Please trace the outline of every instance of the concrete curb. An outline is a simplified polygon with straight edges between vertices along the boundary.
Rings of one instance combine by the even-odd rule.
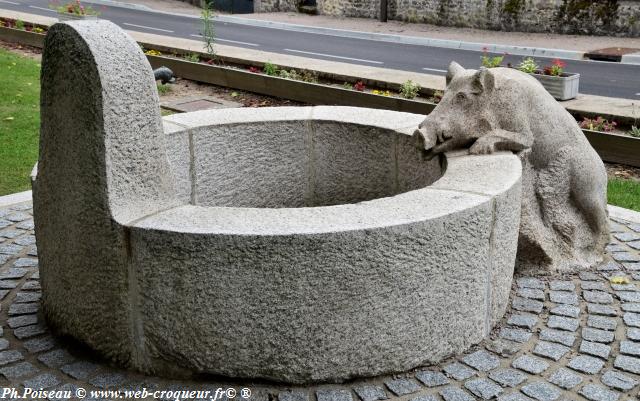
[[[624,64],[627,64],[640,65],[640,52],[636,53],[635,53],[624,55],[623,55],[620,62]]]
[[[636,223],[640,223],[640,212],[611,205],[608,206],[609,213],[611,217],[625,220],[631,222]]]
[[[583,59],[585,52],[557,49],[483,43],[438,39],[423,37],[377,33],[311,26],[253,19],[224,15],[218,15],[213,19],[217,22],[238,24],[242,25],[309,33],[385,42],[465,50],[481,52],[485,49],[492,53],[507,53],[522,56],[532,56],[546,58],[557,58],[577,60]],[[109,0],[87,0],[88,3],[92,3],[139,10],[162,14],[198,19],[200,17],[192,15],[153,10],[148,7]]]
[[[32,200],[32,190],[6,195],[0,197],[0,208],[20,203],[26,202]]]

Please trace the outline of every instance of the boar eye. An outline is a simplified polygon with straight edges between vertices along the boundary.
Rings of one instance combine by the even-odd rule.
[[[456,100],[461,101],[463,101],[467,99],[467,95],[463,92],[458,92],[456,95]]]

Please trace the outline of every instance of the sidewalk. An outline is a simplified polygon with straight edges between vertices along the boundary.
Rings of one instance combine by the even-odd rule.
[[[371,33],[409,36],[413,37],[503,45],[567,50],[571,51],[584,52],[613,47],[636,48],[640,49],[640,38],[628,38],[532,33],[495,31],[466,28],[446,27],[432,25],[421,23],[409,23],[398,21],[390,21],[383,23],[373,19],[357,18],[342,18],[327,16],[313,16],[305,14],[295,13],[274,12],[234,15],[233,18],[238,18],[259,21],[266,21],[315,27],[357,31]],[[111,1],[111,3],[126,3],[140,5],[156,11],[194,15],[199,15],[200,9],[189,4],[176,0],[126,0],[124,1]]]

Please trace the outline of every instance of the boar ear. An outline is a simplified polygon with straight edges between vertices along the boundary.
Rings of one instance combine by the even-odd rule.
[[[495,79],[493,74],[488,68],[482,67],[474,74],[473,81],[473,85],[480,91],[492,91],[495,85]]]
[[[446,85],[448,86],[452,79],[458,74],[466,70],[461,66],[461,65],[454,61],[452,61],[449,66],[448,69],[446,77]]]

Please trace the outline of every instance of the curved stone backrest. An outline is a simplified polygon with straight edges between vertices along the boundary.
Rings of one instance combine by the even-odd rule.
[[[72,334],[109,358],[133,365],[141,365],[137,343],[142,340],[137,332],[135,269],[131,267],[127,224],[177,204],[165,151],[157,91],[150,66],[138,45],[115,24],[102,20],[59,23],[51,27],[45,39],[41,77],[41,125],[39,161],[33,183],[34,212],[43,296],[43,308],[49,325],[60,334]],[[96,324],[108,316],[109,324]]]

